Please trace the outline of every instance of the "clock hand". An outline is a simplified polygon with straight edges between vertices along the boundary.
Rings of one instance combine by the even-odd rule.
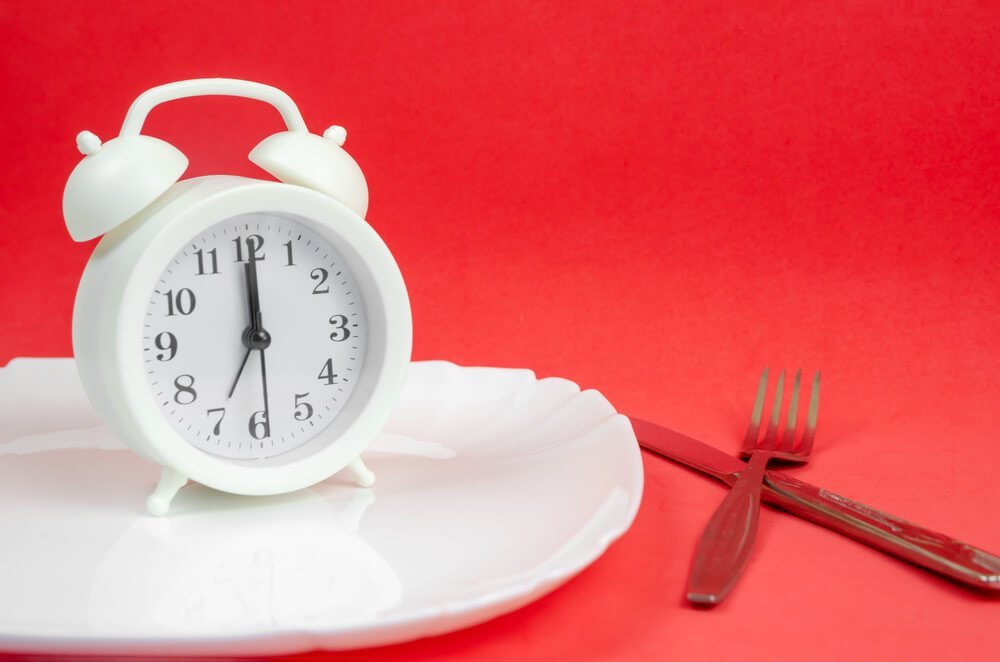
[[[261,320],[256,260],[251,249],[245,268],[247,278],[251,325],[260,330]]]
[[[227,399],[231,399],[233,394],[252,351],[257,350],[261,351],[261,359],[263,365],[263,351],[270,345],[271,339],[269,333],[265,330],[256,326],[251,326],[244,331],[243,338],[243,342],[247,349],[235,379],[227,396]],[[266,381],[265,384],[265,412],[267,409],[267,404]],[[260,317],[259,312],[257,318],[259,324]]]
[[[265,352],[271,341],[270,335],[263,327],[260,307],[258,281],[256,263],[253,250],[248,247],[249,252],[247,266],[248,286],[252,324],[244,334],[244,342],[249,351],[254,349],[259,350],[264,403],[265,436],[270,436],[269,399],[268,394]]]
[[[226,399],[231,399],[240,378],[251,353],[255,349],[260,350],[263,362],[263,351],[270,343],[270,334],[263,328],[259,302],[259,294],[256,265],[256,261],[251,251],[245,266],[250,321],[242,335],[242,342],[247,350]],[[267,397],[265,384],[265,412],[267,409]]]
[[[241,363],[240,367],[236,376],[229,391],[227,396],[227,400],[232,398],[233,394],[241,376],[244,368],[251,353],[252,349],[248,348]]]
[[[267,376],[265,358],[265,353],[264,348],[260,348],[260,355],[261,373],[263,386],[265,431],[265,436],[270,437],[270,432],[269,404],[268,397]]]
[[[251,250],[248,261],[248,280],[250,295],[251,312],[253,316],[253,330],[246,335],[248,349],[259,349],[260,355],[261,373],[264,403],[265,436],[270,436],[269,400],[268,393],[265,351],[270,344],[271,339],[269,334],[263,327],[260,306],[256,262]]]

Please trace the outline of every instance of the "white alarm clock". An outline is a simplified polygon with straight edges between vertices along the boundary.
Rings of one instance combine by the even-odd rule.
[[[262,496],[308,487],[346,468],[360,486],[375,481],[359,456],[385,423],[403,385],[411,351],[412,325],[408,298],[399,268],[386,245],[365,220],[369,191],[357,163],[341,148],[347,132],[335,125],[320,136],[309,133],[295,103],[279,89],[252,82],[228,79],[198,79],[158,86],[139,96],[129,109],[119,136],[104,143],[87,131],[78,135],[78,147],[85,157],[68,177],[62,207],[69,232],[77,242],[102,236],[81,278],[73,314],[73,347],[82,385],[99,415],[129,448],[163,467],[159,483],[147,501],[148,512],[161,516],[187,480],[232,493]],[[216,175],[179,181],[189,162],[176,147],[140,132],[150,109],[167,101],[201,95],[239,96],[266,102],[277,108],[289,129],[262,140],[248,158],[280,181]]]

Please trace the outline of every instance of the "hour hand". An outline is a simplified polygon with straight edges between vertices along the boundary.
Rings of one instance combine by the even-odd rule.
[[[232,384],[227,396],[227,400],[232,398],[233,394],[248,360],[252,350],[248,348],[245,354],[241,363],[237,374]]]

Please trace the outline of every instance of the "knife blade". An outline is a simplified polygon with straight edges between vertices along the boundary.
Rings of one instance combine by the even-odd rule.
[[[798,480],[785,473],[771,470],[766,472],[762,495],[763,501],[795,515],[970,587],[986,590],[1000,596],[1000,557],[940,533],[929,530],[847,498]],[[709,445],[676,431],[642,419],[629,417],[640,445],[647,450],[711,476],[731,486],[746,466],[743,461]]]

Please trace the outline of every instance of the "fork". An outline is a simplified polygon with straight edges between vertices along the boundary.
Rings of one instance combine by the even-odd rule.
[[[759,516],[762,484],[768,462],[773,459],[794,463],[806,463],[811,453],[815,436],[820,390],[820,372],[816,373],[813,380],[806,423],[801,440],[795,444],[801,377],[801,369],[796,372],[792,389],[784,433],[778,438],[785,373],[783,369],[778,378],[770,418],[764,437],[760,438],[762,417],[767,390],[768,372],[766,368],[761,376],[749,425],[743,441],[741,456],[749,459],[747,467],[708,523],[697,546],[687,588],[687,600],[700,605],[715,605],[725,599],[737,581],[748,560],[756,534]]]

